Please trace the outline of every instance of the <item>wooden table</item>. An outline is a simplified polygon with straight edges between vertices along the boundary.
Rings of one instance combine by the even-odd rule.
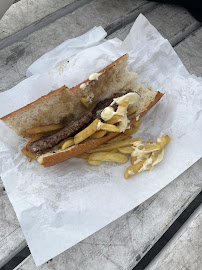
[[[143,13],[164,37],[168,39],[190,73],[194,73],[198,76],[202,76],[202,26],[184,8],[139,0],[127,0],[123,1],[117,0],[76,0],[39,0],[31,1],[21,0],[13,4],[0,21],[0,91],[5,91],[23,80],[28,66],[43,54],[52,49],[68,38],[72,38],[85,32],[95,26],[103,26],[107,31],[109,39],[117,37],[123,40],[129,32],[131,26],[139,14]],[[50,269],[83,269],[104,269],[108,270],[132,269],[144,256],[178,217],[202,190],[202,158],[190,168],[162,190],[139,206],[109,225],[38,268],[35,265],[31,255],[15,268],[19,270]],[[180,231],[151,264],[147,269],[202,269],[202,242],[201,238],[202,232],[202,210],[200,206],[190,218]],[[21,250],[27,245],[12,207],[4,189],[2,182],[0,182],[0,267],[8,262]]]

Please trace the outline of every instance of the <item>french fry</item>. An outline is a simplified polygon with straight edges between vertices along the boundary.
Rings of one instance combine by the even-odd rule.
[[[31,159],[35,159],[36,161],[36,154],[31,153],[31,152],[26,149],[26,145],[21,151],[25,156],[31,158]]]
[[[139,120],[133,123],[130,127],[130,129],[128,129],[123,133],[126,135],[131,135],[138,131],[140,125],[141,125],[142,122],[139,118]]]
[[[92,102],[87,101],[87,98],[85,97],[81,97],[80,100],[83,105],[88,109],[90,109],[92,106]]]
[[[132,165],[136,162],[137,158],[136,156],[131,156],[131,165]]]
[[[88,163],[91,165],[95,165],[93,166],[101,164],[103,161],[93,160],[88,160]]]
[[[83,153],[75,157],[79,158],[86,159],[88,160],[88,159],[90,155],[91,154],[85,153]]]
[[[99,153],[94,153],[89,156],[89,161],[98,161],[102,162],[103,161],[107,161],[121,163],[126,163],[128,161],[129,157],[123,154],[119,153],[103,152],[97,152]]]
[[[127,147],[118,148],[118,151],[124,154],[130,154],[135,150],[130,146],[125,146]]]
[[[99,119],[95,119],[91,124],[80,132],[75,135],[74,138],[74,144],[78,144],[86,139],[96,132],[98,130],[97,126],[100,121]]]
[[[25,131],[27,135],[33,135],[37,134],[46,133],[59,130],[63,128],[64,127],[60,124],[51,124],[53,125],[48,125],[40,126],[28,129]]]
[[[69,147],[73,145],[74,145],[74,139],[72,138],[67,139],[64,143],[63,143],[61,148],[63,149],[61,150],[64,150]]]
[[[147,142],[150,143],[145,145],[143,147],[144,150],[149,151],[159,151],[163,150],[165,146],[169,143],[171,139],[170,138],[168,135],[164,135],[160,136],[157,140],[157,143],[151,143],[151,141]]]
[[[129,104],[129,100],[124,100],[124,101],[120,103],[118,107],[116,113],[118,114],[116,115],[121,115],[122,116],[126,114],[127,113],[127,109]]]
[[[106,142],[106,144],[115,143],[115,142],[124,141],[122,140],[133,138],[129,135],[126,135],[122,133],[120,134],[119,134],[115,137]]]
[[[102,123],[100,130],[104,130],[110,132],[121,132],[119,128],[116,126],[115,125]]]
[[[118,105],[121,107],[128,107],[129,103],[129,100],[125,100]]]
[[[171,140],[169,136],[167,135],[163,135],[161,136],[157,139],[157,145],[158,143],[161,147],[162,150]]]
[[[133,175],[139,172],[139,171],[142,167],[144,163],[146,160],[147,159],[143,159],[143,160],[139,162],[136,164],[134,164],[128,167],[126,170],[124,175],[125,179],[127,179]]]
[[[128,110],[127,115],[129,116],[133,114],[137,111],[137,107],[134,105],[132,105]]]
[[[72,139],[74,138],[72,137],[70,137],[62,141],[58,144],[53,147],[53,150],[57,149],[62,148],[62,146],[67,140]]]
[[[140,159],[138,163],[138,161],[137,156],[131,156],[131,163],[132,165],[126,169],[124,176],[127,179],[131,176],[139,172],[142,167],[147,160],[149,161],[145,164],[144,170],[149,170],[158,163],[162,160],[164,152],[162,152],[164,148],[170,141],[171,140],[169,136],[167,135],[162,135],[164,136],[160,136],[157,140],[157,143],[152,143],[151,141],[145,142],[141,144],[138,146],[140,151],[142,150],[143,152],[146,151],[145,155],[141,161]],[[162,155],[158,161],[157,162],[157,158],[160,156],[158,155]]]
[[[95,139],[101,138],[108,132],[105,130],[100,130],[96,132],[90,136],[90,138]]]
[[[104,144],[97,147],[88,152],[89,153],[103,152],[108,151],[114,150],[122,147],[128,146],[132,146],[134,141],[139,141],[140,139],[141,138],[137,138],[133,139],[127,139],[120,141],[112,143]]]
[[[118,120],[121,120],[122,116],[120,115],[115,115],[109,120],[105,122],[108,124],[114,124],[120,121]]]
[[[144,145],[142,149],[145,151],[148,151],[149,152],[161,150],[161,145],[157,143],[152,143],[154,144],[148,144]]]

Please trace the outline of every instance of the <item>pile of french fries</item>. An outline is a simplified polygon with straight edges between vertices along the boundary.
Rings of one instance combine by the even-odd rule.
[[[126,170],[124,176],[127,179],[133,175],[143,170],[151,170],[157,162],[158,157],[163,154],[163,149],[170,141],[170,137],[167,135],[160,136],[155,144],[151,141],[147,142],[142,142],[141,138],[132,138],[132,135],[137,132],[141,123],[140,119],[136,120],[130,127],[123,132],[119,128],[119,123],[125,115],[129,116],[135,113],[137,109],[135,105],[129,106],[129,101],[126,100],[119,104],[116,114],[109,120],[105,122],[101,122],[99,119],[95,119],[92,123],[73,137],[70,137],[61,142],[52,149],[55,150],[60,149],[64,150],[74,145],[77,145],[89,139],[96,139],[104,137],[105,135],[113,132],[117,133],[116,137],[99,146],[88,152],[79,155],[78,158],[86,159],[90,165],[98,165],[106,161],[108,162],[127,163],[131,155],[131,165]],[[34,154],[29,151],[28,147],[31,142],[39,139],[43,136],[51,132],[56,131],[63,127],[59,124],[54,125],[40,126],[26,130],[26,134],[32,136],[31,140],[27,144],[22,150],[23,154],[31,159],[37,159],[37,154]],[[135,154],[142,152],[141,156]]]

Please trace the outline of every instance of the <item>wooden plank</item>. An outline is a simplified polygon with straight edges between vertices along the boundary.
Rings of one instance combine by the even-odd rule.
[[[155,26],[160,33],[167,39],[171,41],[180,33],[185,32],[187,28],[191,26],[196,24],[197,22],[189,13],[187,10],[181,7],[170,5],[163,4],[158,6],[151,11],[145,14],[146,18],[150,21],[151,24]],[[124,27],[110,35],[109,38],[113,38],[117,37],[121,39],[123,41],[128,34],[134,22],[133,22],[129,24],[128,24]]]
[[[121,219],[111,227],[101,230],[101,234],[90,236],[90,242],[83,241],[77,249],[77,245],[67,252],[71,251],[70,255],[58,256],[55,263],[55,258],[53,261],[52,270],[55,264],[63,264],[69,260],[74,267],[81,266],[83,261],[85,261],[85,267],[91,263],[92,267],[101,262],[105,263],[113,261],[114,266],[121,264],[120,259],[127,259],[126,263],[133,266],[134,262],[134,256],[136,256],[137,262],[147,251],[173,221],[195,197],[200,192],[201,186],[200,175],[197,175],[201,168],[197,164],[193,165],[198,167],[191,168],[190,174],[186,175],[173,182],[170,190],[156,195],[142,205],[135,211],[133,216],[133,211],[126,215],[124,220]],[[44,38],[44,43],[40,43],[40,39],[35,43],[34,38],[39,39],[41,34],[41,30],[36,32],[33,38],[33,49],[34,53],[39,47],[41,49],[43,54],[45,52],[43,46],[47,49],[48,45]],[[76,30],[74,33],[81,34],[81,29],[80,24],[74,26],[74,16],[75,12],[68,21],[70,23],[69,27]],[[84,255],[82,255],[77,259],[74,258],[78,256],[78,252],[84,254],[88,255],[88,261],[87,263]],[[156,220],[155,211],[161,212],[165,212],[163,216],[159,216]],[[51,46],[54,47],[63,40],[59,42],[54,39],[53,38]],[[8,58],[12,52],[11,48],[7,48],[6,53]],[[137,231],[141,236],[136,243],[136,235]],[[153,228],[157,227],[158,229],[151,232],[146,224],[147,223],[153,231]],[[174,210],[167,213],[166,209],[168,206]],[[16,62],[11,63],[17,66],[16,64],[19,60],[18,56],[16,56]],[[94,17],[94,23],[96,22],[98,13],[96,13]],[[133,233],[133,242],[129,239]],[[5,73],[4,81],[9,75]],[[59,38],[63,36],[62,32],[59,33]],[[158,206],[163,204],[164,205],[160,210]],[[112,268],[112,264],[109,263],[111,269],[119,269],[117,268]],[[178,194],[175,194],[176,190],[180,190]],[[151,236],[150,238],[145,237],[147,234]],[[122,228],[126,229],[128,225],[128,230],[124,231]],[[53,31],[51,36],[54,36],[55,31]],[[21,59],[21,65],[25,62]],[[2,70],[6,67],[2,64]],[[141,228],[142,224],[144,224],[145,228]],[[56,29],[54,27],[47,30]],[[118,232],[113,235],[113,231]],[[121,236],[119,240],[117,234]],[[88,7],[92,8],[89,3]],[[94,259],[90,260],[93,255]],[[78,14],[82,16],[82,12]],[[57,27],[61,27],[60,23]],[[11,77],[14,73],[10,73]],[[130,225],[126,222],[130,221]],[[10,241],[8,241],[8,249]],[[109,249],[111,245],[113,249]],[[156,225],[160,223],[159,227]],[[151,218],[149,217],[152,212]],[[156,223],[152,220],[155,219]],[[1,253],[1,247],[0,248],[0,255]]]
[[[47,26],[33,33],[26,38],[0,51],[0,79],[1,83],[0,87],[0,91],[6,90],[12,87],[24,79],[27,68],[38,58],[45,53],[60,44],[67,39],[80,35],[84,33],[96,25],[97,26],[101,25],[105,27],[132,9],[142,6],[145,1],[139,0],[134,1],[132,0],[126,0],[123,6],[119,0],[108,1],[104,0],[100,1],[96,0],[83,7],[78,9],[73,13],[61,18],[54,23]]]
[[[73,0],[56,0],[58,1],[52,0],[36,0],[32,1],[22,0],[20,1],[15,3],[9,8],[0,21],[0,40],[2,40],[13,34],[34,23],[64,7],[68,5],[73,2],[75,1]]]
[[[63,270],[70,269],[74,270],[79,269],[85,270],[90,269],[102,270],[101,269],[109,270],[132,269],[138,262],[169,227],[201,190],[202,186],[201,180],[202,172],[200,169],[202,164],[202,159],[167,186],[148,200],[136,208],[83,241],[44,264],[37,269],[46,270],[51,270],[58,269]],[[14,270],[23,270],[28,269],[37,270],[31,255],[27,260]]]
[[[11,256],[14,256],[15,253],[20,250],[25,246],[25,241],[24,236],[19,226],[19,224],[12,206],[4,189],[2,181],[0,181],[0,267],[6,263]]]
[[[198,76],[202,76],[202,27],[182,42],[177,45],[175,49],[175,50],[179,56],[182,60],[183,63],[186,67],[190,73],[196,74]]]
[[[148,266],[147,270],[158,270],[162,269],[162,265],[164,270],[183,269],[187,269],[192,270],[201,269],[202,263],[202,247],[201,243],[202,229],[202,204],[192,215],[186,223],[185,223],[181,229],[165,247],[153,262]]]

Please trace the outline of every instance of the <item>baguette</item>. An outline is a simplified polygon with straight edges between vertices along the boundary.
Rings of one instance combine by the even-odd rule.
[[[95,75],[92,81],[91,77],[80,84],[70,89],[64,86],[40,98],[24,107],[1,118],[2,121],[18,135],[28,139],[30,135],[26,134],[26,130],[34,127],[55,124],[61,124],[65,125],[77,119],[87,112],[92,111],[95,107],[97,103],[105,99],[111,98],[114,94],[127,91],[129,89],[137,93],[140,97],[138,103],[136,104],[137,110],[130,118],[130,124],[143,115],[160,100],[163,95],[161,92],[153,91],[134,81],[137,77],[136,73],[130,72],[126,69],[127,65],[128,54],[125,54],[114,62],[94,75]],[[109,132],[104,137],[97,139],[87,139],[77,145],[71,146],[65,150],[59,149],[55,151],[51,149],[41,154],[37,154],[37,161],[45,167],[52,166],[89,151],[113,138],[120,133],[114,132]],[[80,101],[83,96],[91,103],[90,109],[85,107]]]

